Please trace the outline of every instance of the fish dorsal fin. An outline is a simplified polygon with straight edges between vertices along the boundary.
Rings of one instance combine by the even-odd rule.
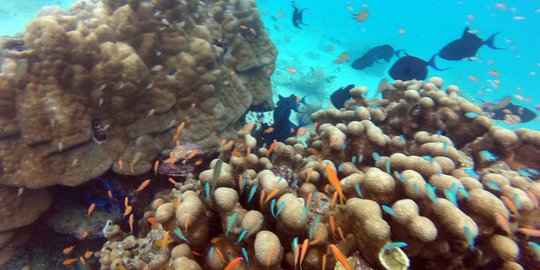
[[[469,27],[468,25],[464,30],[462,34],[462,38],[464,38],[469,35],[472,33],[469,33],[470,28]]]

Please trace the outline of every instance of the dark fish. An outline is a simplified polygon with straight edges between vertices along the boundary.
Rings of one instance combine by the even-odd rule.
[[[372,48],[361,57],[357,59],[353,62],[351,66],[355,69],[360,70],[364,69],[373,65],[373,63],[379,63],[378,60],[384,60],[389,63],[395,52],[392,46],[386,44],[378,46]]]
[[[505,106],[505,107],[493,109],[488,106],[489,107],[484,107],[483,109],[491,113],[492,119],[501,120],[505,120],[508,113],[504,111],[506,110],[510,111],[512,115],[516,115],[520,117],[522,123],[528,122],[534,120],[537,116],[537,114],[531,110],[525,107],[510,103]]]
[[[396,61],[393,65],[389,71],[390,76],[395,80],[403,80],[403,81],[415,79],[418,80],[424,80],[427,75],[427,67],[430,66],[436,70],[443,71],[443,69],[436,67],[435,62],[435,56],[437,55],[432,56],[430,60],[426,62],[426,61],[414,56],[407,55],[403,57]]]
[[[292,93],[289,97],[285,97],[278,95],[279,99],[274,110],[273,115],[274,120],[272,126],[265,124],[263,124],[261,129],[264,131],[271,127],[273,131],[268,133],[264,133],[260,136],[262,136],[267,146],[271,145],[274,140],[284,142],[287,138],[295,135],[299,127],[305,126],[305,123],[299,123],[299,126],[296,125],[289,120],[292,111],[299,112],[298,108],[300,104],[305,104],[305,98],[300,98]]]
[[[342,87],[338,89],[331,94],[330,98],[332,103],[337,109],[342,108],[344,107],[344,103],[352,97],[349,93],[349,89],[350,90],[356,86],[354,84],[350,84],[344,88]]]
[[[469,32],[469,27],[466,27],[463,33],[461,38],[453,41],[448,44],[439,52],[439,56],[444,59],[449,60],[459,60],[476,56],[479,48],[485,45],[493,49],[504,49],[495,46],[494,42],[495,38],[500,32],[495,33],[490,36],[487,40],[483,40],[475,34]]]
[[[303,22],[303,13],[306,9],[307,8],[299,9],[294,1],[292,1],[292,5],[294,10],[293,12],[292,19],[293,25],[297,28],[301,29],[300,25],[308,25]]]

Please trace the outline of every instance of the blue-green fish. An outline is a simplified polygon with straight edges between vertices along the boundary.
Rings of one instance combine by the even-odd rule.
[[[280,216],[279,215],[283,209],[286,204],[286,202],[287,201],[283,200],[278,207],[276,214],[276,216]]]
[[[540,245],[534,242],[530,241],[528,243],[531,248],[531,249],[536,256],[536,259],[539,260],[540,260]]]
[[[355,189],[359,198],[363,198],[363,195],[360,188],[360,184],[359,183],[355,183]]]
[[[501,191],[501,189],[496,183],[489,181],[485,183],[487,184],[486,185],[490,188],[494,190]]]
[[[252,199],[254,195],[257,190],[258,186],[256,183],[251,189],[248,197],[247,203],[251,203],[250,202]]]
[[[175,228],[174,231],[175,235],[176,235],[181,239],[186,242],[189,243],[188,239],[185,237],[179,228]]]
[[[376,161],[380,160],[381,157],[380,156],[378,152],[373,152],[372,155],[373,159]]]
[[[450,201],[456,206],[458,206],[457,201],[457,197],[455,192],[451,190],[444,190],[445,197]]]
[[[387,213],[391,215],[391,216],[395,218],[396,217],[398,216],[396,214],[392,207],[386,205],[382,205],[383,210]]]
[[[214,167],[212,185],[212,191],[214,191],[220,175],[221,173],[223,161],[220,159],[218,159]]]
[[[518,210],[521,210],[522,208],[522,203],[521,198],[517,192],[513,194],[513,198],[512,198],[514,203]]]
[[[467,190],[463,187],[458,187],[458,192],[462,194],[466,199],[470,201],[471,199],[471,198]]]
[[[235,211],[228,220],[227,229],[225,235],[226,236],[228,236],[229,232],[233,225],[236,220],[237,214],[237,212]]]
[[[275,210],[276,199],[272,199],[271,201],[271,205],[270,208],[272,216],[277,219],[277,218],[274,208]]]
[[[243,229],[236,242],[236,244],[239,244],[247,234],[247,230]]]
[[[389,157],[388,160],[387,158],[385,162],[386,172],[387,174],[391,174],[391,165]]]
[[[467,240],[469,247],[470,250],[473,250],[474,246],[474,240],[475,240],[471,230],[468,226],[466,226],[464,227],[465,237]]]
[[[436,191],[437,187],[434,187],[428,183],[426,183],[425,186],[425,190],[428,197],[431,200],[437,205],[438,205],[438,199],[437,201]]]
[[[407,247],[408,245],[407,243],[403,242],[391,242],[393,243],[386,244],[383,249],[386,250],[392,249],[394,248],[398,248]]]
[[[477,177],[477,178],[481,176],[475,171],[471,168],[464,168],[463,170],[468,174],[472,176]]]
[[[484,160],[489,161],[496,161],[497,157],[494,154],[487,150],[481,150],[479,153],[480,157]]]
[[[242,252],[245,259],[248,264],[249,262],[248,254],[245,248],[243,246],[242,248]]]
[[[472,119],[473,119],[479,116],[479,114],[475,112],[468,112],[464,114],[467,118]]]
[[[395,177],[399,180],[404,184],[406,184],[406,180],[403,176],[399,171],[394,171],[393,173]]]
[[[448,149],[448,145],[449,145],[448,141],[445,141],[443,144],[443,152],[446,153],[447,153]]]

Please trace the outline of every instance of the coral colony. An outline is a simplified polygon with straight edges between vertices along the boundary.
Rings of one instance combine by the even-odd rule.
[[[538,157],[540,153],[540,132],[524,129],[513,131],[493,125],[481,108],[461,97],[458,85],[443,86],[443,79],[435,77],[425,81],[394,81],[380,90],[384,98],[376,101],[366,99],[367,87],[353,87],[348,91],[352,98],[340,109],[318,110],[311,115],[314,125],[285,139],[258,148],[253,123],[243,123],[243,115],[252,107],[272,109],[270,80],[277,52],[264,30],[254,1],[168,1],[107,0],[96,2],[78,2],[69,12],[50,8],[29,24],[22,40],[25,49],[3,52],[9,64],[0,78],[0,162],[2,169],[0,176],[0,265],[16,254],[13,246],[22,245],[20,229],[35,222],[53,203],[48,188],[55,185],[76,186],[93,181],[106,198],[90,197],[78,220],[96,220],[106,205],[112,206],[111,220],[103,220],[100,232],[76,231],[79,241],[63,250],[60,266],[75,269],[164,269],[443,269],[538,269],[540,226]],[[138,188],[120,192],[119,181],[93,180],[106,173],[126,178],[144,175],[148,178],[131,182]],[[91,250],[84,248],[87,238],[106,238],[104,244]],[[140,205],[146,195],[149,199],[147,205]],[[24,74],[15,71],[25,66]]]

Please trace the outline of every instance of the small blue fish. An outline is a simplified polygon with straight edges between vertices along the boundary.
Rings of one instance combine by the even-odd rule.
[[[405,141],[405,137],[402,133],[400,136],[399,134],[399,138],[400,142],[404,142]]]
[[[245,248],[243,246],[242,248],[242,252],[245,259],[248,264],[249,262],[248,254]]]
[[[213,255],[214,251],[214,246],[211,246],[209,252],[209,258],[211,259]]]
[[[321,200],[319,203],[319,209],[323,209],[324,207],[325,201]]]
[[[403,242],[393,242],[388,244],[383,247],[383,250],[389,250],[394,248],[398,248],[407,247],[408,245],[407,243]]]
[[[373,151],[372,156],[375,161],[379,161],[381,157],[380,156],[378,152],[374,152]]]
[[[313,232],[313,227],[309,227],[308,232],[308,234],[309,240],[312,240]]]
[[[364,155],[362,154],[360,154],[358,160],[358,162],[362,162],[364,158]]]
[[[175,228],[174,231],[174,232],[179,238],[188,243],[189,243],[188,239],[185,237],[179,228]]]
[[[319,224],[321,219],[321,215],[317,215],[315,219],[315,220],[314,224],[313,229],[316,230]]]
[[[283,200],[278,207],[276,214],[276,216],[280,216],[279,215],[283,209],[286,204],[286,202],[287,201]]]
[[[463,168],[463,169],[466,173],[470,175],[478,178],[479,177],[481,176],[473,170],[475,169],[469,168]]]
[[[363,195],[360,188],[360,183],[355,183],[355,189],[359,198],[363,198]]]
[[[448,145],[449,145],[448,141],[445,141],[443,144],[443,152],[446,153],[448,152]]]
[[[211,183],[207,182],[205,184],[205,194],[206,200],[209,200],[210,198],[210,184]]]
[[[420,190],[418,185],[416,184],[418,183],[412,183],[414,189],[416,193],[420,193]]]
[[[242,179],[241,185],[241,189],[242,193],[240,194],[242,194],[244,190],[247,183],[247,180],[244,176]]]
[[[356,161],[357,157],[355,156],[353,156],[351,161],[352,163],[356,163]]]
[[[522,210],[522,203],[521,198],[517,192],[513,194],[513,198],[512,198],[514,203],[518,210]]]
[[[471,198],[467,190],[463,187],[458,187],[458,190],[456,190],[460,193],[469,201],[471,200]]]
[[[469,249],[472,251],[474,247],[474,240],[475,240],[471,230],[468,226],[465,226],[464,229],[465,235],[465,239],[466,237],[469,247]]]
[[[421,157],[427,160],[427,161],[432,162],[433,161],[433,157],[429,155],[425,155]]]
[[[236,210],[229,218],[228,220],[227,229],[225,234],[226,238],[228,236],[229,232],[233,225],[236,220],[237,214]]]
[[[486,182],[486,185],[490,188],[494,190],[501,191],[501,188],[495,183],[491,181],[487,181],[489,182]]]
[[[257,190],[258,186],[256,183],[251,189],[248,197],[247,203],[251,203],[250,202],[252,199],[254,195]]]
[[[318,196],[318,191],[316,191],[313,193],[312,200],[313,201],[307,203],[311,204],[315,204]]]
[[[527,177],[531,177],[534,175],[532,174],[528,171],[524,169],[520,169],[515,172],[517,172],[521,175]]]
[[[452,182],[451,186],[451,190],[455,193],[457,193],[458,187],[456,182]]]
[[[271,201],[271,205],[270,208],[272,216],[276,219],[277,219],[277,217],[274,208],[275,210],[276,199],[272,199]]]
[[[475,112],[468,112],[464,114],[467,118],[472,119],[473,119],[479,116],[479,114]]]
[[[458,206],[457,201],[457,197],[455,192],[451,190],[444,190],[445,197],[450,201],[456,206]]]
[[[431,200],[437,205],[438,205],[438,199],[437,201],[436,191],[437,187],[434,187],[428,183],[426,183],[425,186],[425,190],[428,197]]]
[[[302,219],[306,217],[308,212],[308,206],[306,206],[308,205],[304,206],[303,212],[301,218]]]
[[[533,168],[529,168],[527,171],[533,174],[537,174],[536,175],[540,174],[540,171],[537,170]]]
[[[223,161],[220,159],[218,159],[215,164],[213,171],[212,187],[212,191],[216,190],[215,189],[219,178],[222,170]]]
[[[293,239],[291,243],[292,249],[293,251],[297,249],[296,248],[298,244],[298,237],[297,237],[293,238]]]
[[[531,249],[536,256],[536,259],[539,260],[540,260],[540,245],[534,242],[530,241],[528,243]]]
[[[487,150],[481,150],[479,153],[480,157],[484,160],[489,161],[496,161],[497,157],[494,154]]]
[[[345,151],[346,149],[346,143],[343,143],[342,146],[342,150]]]
[[[342,162],[341,164],[338,165],[338,170],[339,172],[343,171],[344,166]]]
[[[394,176],[404,184],[406,184],[406,180],[403,176],[399,171],[394,171]]]
[[[294,186],[298,186],[299,180],[300,179],[294,179],[293,184]]]
[[[392,207],[386,205],[382,205],[383,210],[387,213],[391,215],[392,217],[396,218],[397,216],[397,215],[393,209]]]
[[[239,244],[247,234],[247,230],[243,229],[236,242],[236,244]]]
[[[436,134],[440,137],[443,133],[443,131],[442,130],[438,130]]]
[[[391,165],[389,157],[388,160],[387,158],[385,162],[386,172],[387,174],[391,174]]]

